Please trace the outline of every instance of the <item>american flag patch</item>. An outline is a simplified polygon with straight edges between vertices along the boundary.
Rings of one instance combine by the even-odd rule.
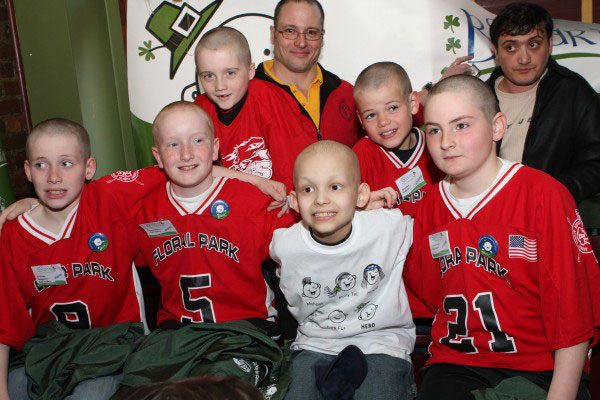
[[[522,258],[529,261],[533,262],[537,261],[537,243],[535,239],[529,239],[524,236],[520,235],[509,235],[509,258]]]

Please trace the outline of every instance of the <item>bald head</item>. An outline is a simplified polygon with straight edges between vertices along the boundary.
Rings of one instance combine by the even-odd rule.
[[[359,75],[354,86],[354,97],[356,102],[357,99],[364,90],[374,89],[378,89],[384,86],[388,86],[393,85],[399,88],[402,93],[407,97],[409,96],[412,91],[410,80],[405,70],[399,64],[392,62],[377,62],[364,69]]]
[[[428,94],[428,101],[436,95],[448,92],[457,93],[464,93],[468,95],[471,100],[473,105],[482,112],[490,122],[500,110],[497,100],[491,88],[478,78],[468,75],[461,74],[448,77],[437,83]],[[425,108],[428,106],[426,102]]]
[[[319,169],[320,159],[337,159],[340,170],[335,172],[340,174],[348,174],[353,183],[360,184],[361,180],[359,162],[355,153],[347,146],[338,142],[327,140],[323,140],[314,143],[306,147],[297,157],[294,164],[294,172],[293,177],[295,186],[299,176],[299,170],[310,171],[316,175],[321,173]]]
[[[212,139],[214,136],[214,126],[211,119],[204,109],[194,103],[185,101],[176,101],[165,106],[158,114],[154,120],[152,129],[154,145],[158,145],[158,139],[159,135],[162,131],[170,129],[170,125],[174,122],[170,121],[165,121],[167,116],[177,113],[183,113],[191,115],[189,116],[194,116],[208,125]]]
[[[195,56],[196,64],[199,65],[199,59],[202,49],[215,50],[219,50],[225,48],[230,48],[238,58],[241,64],[248,66],[252,64],[251,57],[251,53],[248,42],[244,35],[236,29],[229,27],[218,27],[210,30],[203,35],[195,49]]]

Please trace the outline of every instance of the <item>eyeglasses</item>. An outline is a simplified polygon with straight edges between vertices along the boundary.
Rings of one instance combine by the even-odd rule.
[[[300,32],[296,29],[292,27],[287,27],[282,29],[276,28],[276,29],[284,38],[289,40],[293,40],[297,39],[300,34],[304,35],[305,39],[309,41],[315,41],[320,40],[323,36],[326,31],[314,28],[310,28],[303,32]]]

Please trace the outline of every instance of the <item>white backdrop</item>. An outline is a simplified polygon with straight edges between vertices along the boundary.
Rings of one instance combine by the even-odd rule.
[[[406,69],[415,88],[420,88],[424,83],[439,79],[441,68],[462,55],[474,55],[474,61],[483,72],[482,78],[486,79],[494,63],[489,40],[489,27],[494,15],[469,0],[322,0],[325,13],[325,42],[320,61],[324,67],[352,83],[359,72],[373,62],[387,60],[398,62]],[[133,0],[128,2],[127,29],[128,80],[131,111],[135,119],[151,123],[156,114],[165,104],[183,98],[191,100],[195,85],[193,50],[199,37],[207,30],[220,25],[231,26],[241,31],[249,41],[254,62],[258,63],[273,56],[269,36],[269,29],[276,0],[187,0],[183,1]],[[586,24],[555,19],[554,46],[553,55],[558,56],[558,62],[580,73],[600,92],[600,24]],[[177,68],[172,67],[172,56],[181,61]],[[163,43],[175,43],[169,50]],[[209,19],[203,26],[202,16]],[[206,8],[215,12],[201,12]]]

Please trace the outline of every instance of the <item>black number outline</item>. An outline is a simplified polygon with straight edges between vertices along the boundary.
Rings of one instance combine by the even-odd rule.
[[[194,323],[214,323],[216,320],[212,300],[205,296],[194,298],[191,297],[191,289],[199,289],[211,287],[211,274],[202,274],[198,275],[181,275],[179,282],[182,295],[182,301],[184,309],[192,313],[199,313],[198,318],[181,316],[181,322]]]
[[[69,328],[74,329],[88,329],[92,328],[91,320],[87,303],[80,301],[73,301],[75,302],[59,303],[54,303],[49,309],[58,321]],[[78,317],[76,321],[66,319],[68,314],[74,314]]]

